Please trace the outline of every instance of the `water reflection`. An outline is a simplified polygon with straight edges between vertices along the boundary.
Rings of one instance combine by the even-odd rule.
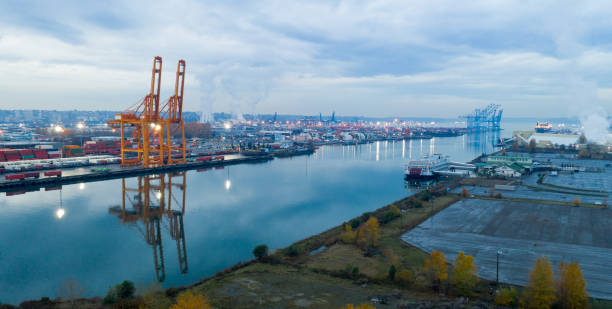
[[[180,274],[187,274],[188,266],[183,219],[185,212],[186,188],[186,172],[177,173],[142,176],[137,177],[137,187],[126,186],[126,178],[122,179],[122,202],[121,206],[114,206],[109,208],[109,213],[117,216],[122,224],[126,224],[135,227],[142,235],[147,244],[151,246],[153,250],[154,269],[157,281],[163,282],[166,276],[162,238],[162,226],[169,231],[172,240],[176,241]],[[166,224],[164,221],[164,217],[168,219]]]

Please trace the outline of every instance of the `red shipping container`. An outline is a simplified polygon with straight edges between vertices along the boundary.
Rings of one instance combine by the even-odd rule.
[[[16,180],[23,179],[25,178],[24,174],[13,174],[9,175],[6,175],[5,178],[7,180]]]
[[[203,161],[210,161],[212,158],[209,156],[204,156],[206,157],[201,157],[196,159],[196,161],[202,162]]]
[[[46,171],[44,172],[44,176],[60,176],[62,175],[62,171],[58,170],[54,170],[56,171]]]
[[[6,158],[7,161],[18,161],[22,158],[18,155],[7,155]]]

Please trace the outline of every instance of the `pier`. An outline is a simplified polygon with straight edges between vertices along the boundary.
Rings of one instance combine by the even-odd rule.
[[[178,164],[154,167],[146,167],[122,168],[117,165],[108,165],[110,171],[96,172],[91,171],[83,174],[55,177],[51,177],[27,179],[16,181],[0,181],[0,192],[15,191],[32,189],[39,188],[51,188],[63,185],[104,180],[117,179],[121,178],[181,171],[205,168],[212,168],[247,163],[258,163],[270,161],[275,157],[271,154],[261,155],[262,156],[246,157],[242,156],[218,161],[200,161]]]

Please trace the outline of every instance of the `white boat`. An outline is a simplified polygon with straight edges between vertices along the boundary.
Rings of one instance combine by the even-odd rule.
[[[430,155],[418,160],[410,160],[405,168],[405,177],[408,179],[428,179],[436,177],[434,171],[445,168],[449,163],[449,157],[444,155],[438,154],[433,154],[435,155]]]

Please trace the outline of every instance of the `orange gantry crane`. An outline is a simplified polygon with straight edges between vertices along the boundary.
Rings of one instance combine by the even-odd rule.
[[[154,267],[157,281],[162,282],[166,279],[164,248],[162,241],[162,230],[168,230],[171,238],[176,244],[180,274],[186,274],[188,270],[187,252],[183,219],[185,213],[186,191],[186,172],[173,173],[156,175],[138,176],[136,187],[126,185],[126,178],[122,178],[122,206],[109,207],[109,213],[116,215],[121,223],[136,227],[142,234],[147,244],[151,246],[153,250]],[[163,222],[166,216],[167,221]]]
[[[108,122],[112,127],[118,127],[121,135],[121,152],[122,166],[137,165],[144,167],[151,167],[184,163],[186,156],[184,128],[184,122],[182,116],[182,111],[185,69],[185,60],[179,60],[177,69],[174,95],[167,100],[160,109],[160,91],[162,67],[162,58],[158,56],[154,58],[153,65],[150,92],[138,103],[121,113],[115,115],[115,119]],[[180,144],[173,144],[171,138],[176,135],[180,135]]]

